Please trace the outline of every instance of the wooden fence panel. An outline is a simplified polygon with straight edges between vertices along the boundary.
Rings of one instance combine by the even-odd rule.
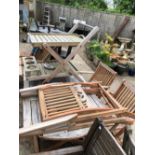
[[[72,27],[73,25],[73,21],[74,19],[83,20],[87,22],[87,24],[89,24],[93,26],[99,26],[100,28],[100,34],[101,38],[104,38],[105,36],[105,32],[109,33],[111,36],[114,32],[119,26],[123,21],[125,18],[125,16],[123,15],[117,14],[113,14],[102,12],[98,12],[92,11],[88,9],[79,9],[61,5],[52,3],[50,4],[46,3],[47,6],[48,4],[51,8],[52,16],[51,18],[52,24],[59,21],[59,16],[67,18],[66,19],[66,26],[68,27]],[[120,34],[120,36],[125,37],[132,37],[132,30],[136,29],[135,28],[135,18],[134,16],[130,16],[130,20],[129,22],[124,29]],[[37,20],[41,20],[42,16],[43,9],[43,3],[38,1],[37,2]]]

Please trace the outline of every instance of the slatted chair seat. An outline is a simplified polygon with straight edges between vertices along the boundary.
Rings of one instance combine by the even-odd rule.
[[[32,154],[30,155],[57,155],[67,155],[71,154],[73,155],[77,154],[82,155],[126,155],[125,151],[121,147],[113,136],[108,129],[105,128],[102,121],[98,119],[96,119],[93,124],[89,131],[89,132],[84,141],[82,145],[60,149],[47,152],[44,152]]]
[[[89,81],[102,81],[102,85],[105,86],[110,86],[114,80],[117,74],[117,72],[116,72],[110,68],[110,67],[106,65],[101,62],[100,62],[95,72],[92,76]]]

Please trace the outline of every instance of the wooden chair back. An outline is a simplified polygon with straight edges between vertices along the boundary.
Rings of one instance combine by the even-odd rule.
[[[119,88],[117,90],[114,95],[114,97],[122,107],[127,108],[127,112],[134,113],[135,113],[135,92],[134,88],[131,84],[126,81],[123,81]]]
[[[105,128],[101,120],[100,119],[96,119],[91,128],[85,140],[83,145],[84,149],[84,154],[87,155],[115,155],[126,155],[126,153],[124,151],[113,136],[108,129]]]
[[[105,86],[110,86],[114,80],[117,74],[118,73],[113,70],[108,66],[100,62],[95,72],[90,79],[90,81],[102,81],[102,85]]]
[[[123,141],[123,146],[122,146],[124,150],[127,154],[128,155],[135,155],[135,145],[131,138],[130,134],[127,129],[126,127],[125,129]]]

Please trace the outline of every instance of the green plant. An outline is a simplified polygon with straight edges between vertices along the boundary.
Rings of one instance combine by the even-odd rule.
[[[88,45],[88,49],[90,50],[91,54],[94,54],[95,55],[101,51],[101,47],[100,42],[96,40],[92,40]]]
[[[111,43],[115,40],[107,33],[105,33],[106,40]]]
[[[100,60],[106,64],[111,67],[112,65],[112,63],[110,57],[110,53],[111,55],[110,51],[111,45],[109,44],[104,44],[104,45],[100,42],[96,40],[94,40],[90,42],[87,47],[88,47],[89,50],[92,55],[97,56]]]
[[[115,9],[121,13],[125,13],[133,15],[135,14],[135,0],[114,0],[115,8]]]

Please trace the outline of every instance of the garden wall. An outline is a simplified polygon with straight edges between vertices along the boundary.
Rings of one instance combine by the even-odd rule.
[[[37,17],[36,15],[37,20],[42,20],[42,15],[44,6],[50,6],[51,14],[51,24],[55,24],[54,23],[59,21],[59,16],[64,17],[67,19],[66,27],[71,27],[73,26],[72,21],[73,23],[73,19],[77,19],[86,21],[87,24],[94,26],[99,26],[100,28],[100,33],[101,37],[104,37],[104,33],[106,32],[112,35],[115,30],[123,21],[125,17],[124,15],[117,14],[113,14],[102,12],[97,12],[87,9],[79,9],[73,8],[66,6],[57,4],[49,3],[45,3],[38,1],[37,0],[36,7],[36,11]],[[121,33],[120,36],[125,37],[132,37],[132,30],[135,29],[135,18],[134,16],[130,16],[130,20],[124,29]]]

